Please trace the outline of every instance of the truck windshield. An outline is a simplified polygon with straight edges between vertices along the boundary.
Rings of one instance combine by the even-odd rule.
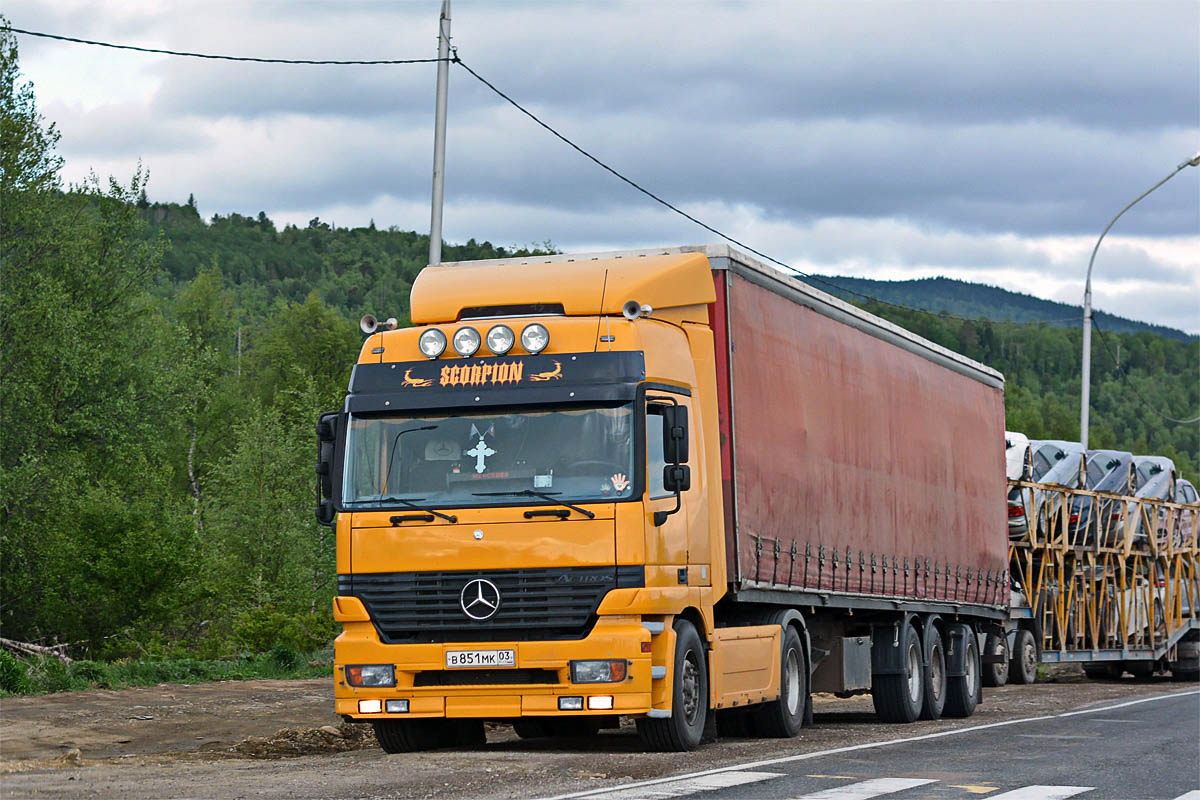
[[[480,492],[512,492],[531,490],[551,495],[559,502],[604,502],[632,497],[634,458],[632,404],[612,406],[498,413],[426,414],[419,416],[350,416],[342,494],[344,505],[355,509],[396,506],[399,498],[432,508],[471,507],[521,502],[518,497],[479,496]]]

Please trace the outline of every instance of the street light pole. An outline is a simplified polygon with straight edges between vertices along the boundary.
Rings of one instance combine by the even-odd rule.
[[[431,221],[429,247],[429,265],[435,265],[441,263],[442,225],[442,211],[444,191],[445,142],[449,67],[450,15],[450,0],[443,0],[439,21],[439,31],[438,66],[436,92],[434,158],[431,206]]]
[[[1089,259],[1085,287],[1083,311],[1082,372],[1082,381],[1080,442],[1085,451],[1088,445],[1090,390],[1090,370],[1092,313],[1091,304],[1091,277],[1095,256],[1104,237],[1120,217],[1134,205],[1154,191],[1187,166],[1200,166],[1200,151],[1192,157],[1180,163],[1175,169],[1127,205],[1112,218],[1099,237]]]

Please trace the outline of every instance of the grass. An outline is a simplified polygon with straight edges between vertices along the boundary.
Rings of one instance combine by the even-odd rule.
[[[314,653],[302,654],[281,645],[268,653],[247,655],[231,660],[204,660],[187,658],[154,660],[124,660],[109,662],[78,660],[68,664],[51,657],[20,659],[0,650],[0,696],[36,695],[68,691],[84,691],[92,689],[115,689],[171,683],[191,684],[224,680],[327,678],[332,674],[332,648]]]

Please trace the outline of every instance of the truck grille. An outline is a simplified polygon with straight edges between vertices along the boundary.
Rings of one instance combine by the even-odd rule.
[[[511,685],[554,685],[559,683],[557,671],[542,669],[482,669],[480,670],[462,670],[424,671],[415,673],[413,687],[446,686]]]
[[[644,567],[593,567],[397,573],[360,573],[338,576],[338,593],[360,598],[385,643],[437,643],[451,641],[498,641],[508,639],[576,639],[585,637],[595,621],[595,612],[601,600],[611,589],[645,586]],[[498,588],[501,600],[497,612],[487,620],[475,620],[465,614],[459,600],[466,583],[485,578]]]

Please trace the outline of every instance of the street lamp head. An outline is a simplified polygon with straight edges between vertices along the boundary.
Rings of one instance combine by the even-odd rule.
[[[1200,152],[1197,152],[1192,158],[1188,160],[1180,166],[1200,166]]]

